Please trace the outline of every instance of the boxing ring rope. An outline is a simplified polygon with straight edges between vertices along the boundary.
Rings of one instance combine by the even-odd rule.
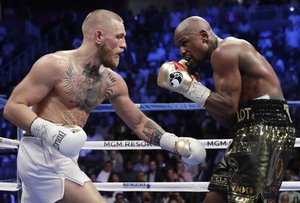
[[[155,146],[148,143],[142,140],[131,140],[125,141],[127,140],[123,141],[87,141],[83,147],[82,149],[101,150],[159,150],[162,148],[159,146]],[[205,149],[226,149],[232,141],[232,139],[205,139],[199,140],[198,141],[200,142],[204,145]],[[0,147],[4,147],[3,148],[7,147],[15,149],[18,148],[19,142],[18,140],[13,140],[6,138],[0,137]],[[296,141],[294,147],[300,147],[300,138],[296,138]]]
[[[207,188],[209,183],[210,182],[123,182],[113,183],[115,182],[97,183],[93,182],[98,191],[117,191],[130,192],[137,191],[160,192],[164,192],[168,191],[179,192],[208,192]],[[299,181],[283,181],[281,186],[280,191],[300,191],[299,185]],[[13,183],[8,183],[2,182],[0,185],[0,191],[4,191],[15,192],[19,191],[21,188],[21,184]]]
[[[134,104],[142,111],[160,111],[179,110],[202,110],[203,108],[197,104],[195,103],[144,103],[142,104]],[[102,104],[99,106],[94,110],[91,112],[97,112],[95,113],[104,112],[114,112],[114,110],[111,104]],[[300,106],[300,101],[287,101],[288,105],[291,107],[296,107]]]
[[[99,191],[129,191],[127,192],[140,191],[164,192],[168,191],[189,192],[207,192],[207,189],[209,182],[120,182],[116,183],[112,182],[102,183],[98,183],[94,182],[94,184]],[[152,145],[141,140],[133,140],[131,141],[87,141],[82,149],[101,150],[160,150],[161,147]],[[143,111],[157,111],[180,110],[199,110],[203,108],[194,103],[146,103],[144,104],[137,104],[135,105]],[[199,140],[205,147],[205,149],[225,149],[231,143],[232,139],[209,139],[205,140]],[[300,191],[300,181],[283,181],[280,191]],[[12,182],[0,182],[0,191],[19,191],[21,188],[21,184],[17,181],[16,183]],[[6,138],[0,137],[0,148],[10,148],[17,149],[19,144],[19,140],[13,140]],[[91,112],[114,112],[114,110],[110,104],[102,104]],[[289,107],[295,107],[300,106],[300,102],[296,101],[288,101]],[[0,110],[4,107],[6,100],[0,98]],[[296,142],[294,147],[300,147],[300,138],[296,138]],[[18,134],[23,134],[22,130],[18,127]]]

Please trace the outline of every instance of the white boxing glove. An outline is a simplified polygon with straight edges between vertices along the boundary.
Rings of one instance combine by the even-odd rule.
[[[186,65],[187,61],[182,59],[178,62],[173,61],[164,63],[161,67],[158,75],[157,82],[158,86],[165,88],[169,90],[177,92],[184,95],[187,98],[203,107],[205,103],[211,92],[211,90],[206,87],[200,82],[196,78],[198,77],[189,74],[188,69]]]
[[[186,163],[190,165],[197,165],[201,163],[205,160],[206,156],[206,151],[203,145],[197,140],[193,138],[187,137],[178,137],[174,134],[166,132],[162,136],[160,140],[159,144],[161,148],[179,155],[182,156],[182,160]]]
[[[201,163],[205,160],[206,156],[206,151],[203,145],[197,140],[193,138],[187,137],[183,139],[186,140],[189,142],[189,148],[191,151],[191,152],[190,156],[186,157],[183,156],[182,159],[184,162],[190,165],[195,165],[195,163]],[[185,148],[187,144],[185,144],[186,142],[185,140],[184,142]],[[179,144],[176,145],[179,146]]]
[[[78,155],[81,149],[86,142],[87,136],[83,129],[81,127],[74,125],[64,125],[66,126],[56,124],[43,119],[38,116],[32,123],[30,127],[30,134],[40,138],[48,144],[53,147],[59,151],[64,155],[68,157],[74,157]]]

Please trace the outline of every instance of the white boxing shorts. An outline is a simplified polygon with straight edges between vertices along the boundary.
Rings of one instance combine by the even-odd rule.
[[[17,166],[18,174],[22,182],[22,194],[21,203],[53,203],[63,198],[64,192],[64,180],[67,179],[81,185],[90,180],[90,179],[79,167],[77,162],[78,156],[71,158],[65,156],[53,148],[45,144],[40,138],[25,136],[20,141],[17,159]]]

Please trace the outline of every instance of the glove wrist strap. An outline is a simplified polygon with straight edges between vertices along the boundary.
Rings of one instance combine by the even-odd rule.
[[[211,90],[206,87],[200,82],[193,80],[190,87],[186,93],[182,95],[184,95],[187,98],[203,107],[204,107],[205,103],[211,92]]]
[[[53,125],[52,123],[43,119],[39,117],[38,117],[31,123],[30,130],[30,134],[43,139],[47,138],[48,128]]]
[[[175,153],[176,153],[175,145],[179,138],[174,134],[166,132],[162,135],[162,136],[159,142],[160,147],[165,150]]]

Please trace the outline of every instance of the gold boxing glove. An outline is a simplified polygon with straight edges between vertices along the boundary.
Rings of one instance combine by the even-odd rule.
[[[184,95],[187,98],[203,107],[204,107],[205,103],[211,92],[211,90],[206,87],[200,82],[198,81],[192,76],[188,73],[188,69],[185,64],[186,64],[186,60],[181,60],[178,62],[173,61],[164,63],[161,67],[158,75],[157,82],[158,86]]]

